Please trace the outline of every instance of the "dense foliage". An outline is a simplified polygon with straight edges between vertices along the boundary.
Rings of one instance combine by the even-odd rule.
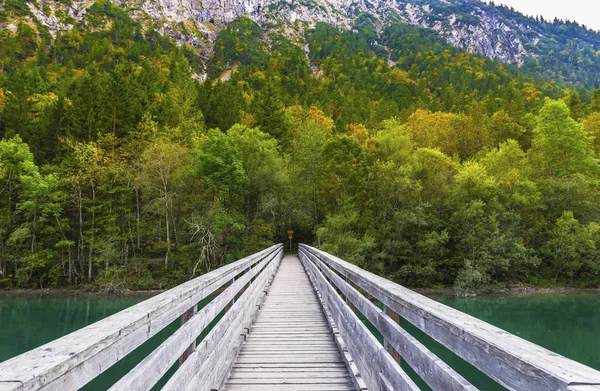
[[[86,16],[89,28],[61,33],[55,40],[46,40],[37,27],[24,24],[1,37],[0,110],[0,287],[66,286],[90,283],[105,287],[126,286],[136,289],[168,287],[287,238],[286,231],[294,228],[296,240],[311,243],[408,286],[454,286],[464,293],[507,284],[548,284],[596,286],[600,283],[600,202],[599,181],[600,91],[590,97],[557,87],[555,82],[539,82],[484,58],[450,48],[426,31],[403,25],[387,27],[383,39],[393,50],[389,57],[380,55],[369,18],[361,18],[354,32],[341,32],[323,23],[307,32],[308,52],[282,36],[266,34],[246,18],[221,31],[214,57],[206,65],[210,78],[202,83],[192,76],[203,67],[190,49],[174,47],[154,31],[145,31],[116,6],[98,2]]]

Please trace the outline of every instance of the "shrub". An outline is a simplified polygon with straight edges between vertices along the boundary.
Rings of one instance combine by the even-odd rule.
[[[457,295],[462,296],[475,296],[489,288],[491,281],[490,277],[486,272],[476,265],[470,260],[465,260],[464,267],[459,272],[456,280],[454,286]]]

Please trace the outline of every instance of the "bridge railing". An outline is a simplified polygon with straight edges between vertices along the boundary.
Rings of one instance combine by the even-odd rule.
[[[224,380],[256,314],[283,256],[283,246],[279,244],[194,279],[84,328],[21,355],[0,363],[0,391],[53,390],[72,390],[80,388],[115,364],[177,319],[181,318],[181,326],[166,340],[115,384],[110,390],[150,390],[178,360],[181,365],[163,389],[169,390],[184,389],[190,384],[195,384],[196,388],[205,390],[218,389]],[[196,347],[199,336],[204,330],[209,331]],[[199,302],[211,298],[210,302],[199,309]]]
[[[400,326],[399,321],[400,317],[409,322],[501,385],[510,390],[528,391],[541,390],[600,391],[600,372],[550,351],[473,317],[437,302],[322,251],[305,245],[299,245],[300,258],[311,279],[328,314],[344,342],[366,386],[371,390],[415,390],[419,389],[398,363],[402,360],[411,367],[424,382],[434,390],[475,390],[475,387]],[[384,339],[383,346],[356,315],[356,309],[377,329]],[[383,304],[383,310],[375,305],[368,295]]]

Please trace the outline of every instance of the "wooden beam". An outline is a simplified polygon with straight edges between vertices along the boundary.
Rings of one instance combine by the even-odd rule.
[[[20,382],[23,391],[44,389],[52,390],[78,389],[103,372],[153,336],[199,302],[218,289],[242,270],[261,261],[265,257],[281,249],[282,245],[277,245],[199,277],[82,329],[21,355],[0,363],[0,384],[13,381]]]
[[[184,325],[188,321],[197,313],[198,308],[198,304],[196,304],[182,315],[180,318],[180,327]],[[180,357],[178,361],[181,366],[192,352],[193,352],[196,347],[196,340],[194,340],[183,353]]]
[[[412,336],[399,326],[398,322],[390,317],[339,276],[326,266],[322,261],[310,254],[306,254],[308,258],[318,266],[322,272],[330,278],[336,286],[379,331],[391,347],[400,354],[411,367],[433,390],[453,391],[464,390],[477,390],[468,381],[442,361]],[[388,348],[384,349],[389,352]]]
[[[232,300],[245,285],[255,276],[260,273],[269,273],[265,269],[283,253],[281,252],[271,254],[248,272],[243,275],[191,318],[158,347],[127,374],[111,387],[112,391],[124,390],[137,391],[147,390],[153,387],[171,367],[178,356],[182,354],[190,344],[195,343],[198,336]],[[194,353],[194,349],[188,354],[189,358]],[[180,361],[180,368],[185,363]]]
[[[222,353],[229,351],[232,345],[241,344],[241,337],[244,326],[249,318],[258,310],[257,303],[264,294],[269,282],[276,270],[283,254],[282,250],[277,255],[275,262],[271,262],[264,272],[259,274],[249,287],[225,314],[222,318],[208,334],[184,364],[180,367],[163,388],[164,391],[175,390],[184,390],[190,384],[194,384],[197,390],[218,389],[220,384],[215,384],[223,381],[226,374],[220,379],[214,378],[195,378],[200,374],[207,374],[218,365],[220,370],[225,363],[219,360]],[[245,284],[241,278],[238,283]]]
[[[315,287],[326,300],[326,306],[346,343],[353,358],[356,362],[360,373],[369,389],[386,389],[386,382],[390,383],[394,390],[415,390],[419,389],[403,370],[396,364],[366,327],[344,302],[342,298],[326,280],[324,276],[311,261],[305,257],[301,257],[307,269]],[[378,375],[381,373],[387,374],[385,379]]]
[[[367,391],[368,389],[364,380],[358,369],[357,365],[349,351],[347,346],[336,325],[319,290],[313,285],[318,299],[322,307],[330,327],[336,344],[339,350],[342,354],[343,359],[350,374],[357,391]],[[301,261],[308,276],[310,274],[306,268],[305,261]],[[299,258],[301,259],[302,255],[299,248]]]
[[[401,355],[394,347],[390,342],[389,338],[384,338],[384,347],[397,363],[401,365]],[[384,305],[383,311],[394,323],[399,323],[400,316],[392,310]]]
[[[21,391],[23,390],[22,385],[22,383],[17,381],[0,381],[0,391]]]
[[[566,390],[573,385],[582,384],[600,384],[600,371],[591,368],[550,351],[487,323],[437,302],[331,255],[307,246],[303,246],[304,251],[312,254],[330,267],[379,300],[385,305],[465,360],[507,388],[519,391],[527,391],[540,389],[559,390]]]

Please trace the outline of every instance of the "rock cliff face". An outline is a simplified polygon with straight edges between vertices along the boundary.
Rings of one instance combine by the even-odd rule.
[[[453,45],[507,63],[521,65],[529,58],[539,56],[540,50],[537,43],[541,40],[556,42],[555,36],[548,37],[542,21],[526,17],[513,11],[475,0],[146,0],[111,0],[117,4],[126,5],[134,17],[149,25],[178,42],[192,45],[202,54],[207,57],[220,30],[229,22],[241,16],[247,16],[266,29],[276,29],[301,42],[303,31],[318,22],[324,22],[348,30],[362,13],[368,13],[374,17],[379,27],[394,21],[401,21],[433,29]],[[82,21],[88,8],[95,0],[72,0],[68,3],[56,0],[39,0],[28,4],[32,13],[53,35]],[[591,38],[591,42],[584,42],[595,50],[600,49],[600,35],[583,29],[579,36]]]
[[[414,5],[406,2],[404,9],[404,16],[409,23],[436,30],[453,45],[469,51],[482,54],[493,59],[508,63],[522,64],[527,56],[534,54],[525,50],[522,40],[522,36],[515,32],[514,28],[529,30],[527,26],[519,25],[510,27],[507,20],[503,19],[498,13],[494,13],[492,9],[485,10],[475,4],[468,15],[470,20],[465,21],[465,14],[436,12],[428,5]]]

